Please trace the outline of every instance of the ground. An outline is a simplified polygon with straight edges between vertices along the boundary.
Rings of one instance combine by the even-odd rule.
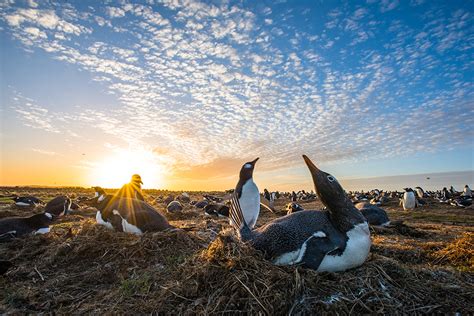
[[[0,260],[11,260],[14,265],[0,280],[0,313],[116,313],[215,314],[219,313],[292,314],[336,313],[340,314],[381,313],[385,314],[416,313],[456,313],[469,314],[474,312],[474,209],[461,209],[429,200],[427,206],[413,212],[404,212],[394,200],[384,207],[396,225],[383,229],[371,228],[373,243],[370,256],[363,266],[341,273],[320,273],[301,267],[278,267],[265,260],[260,253],[236,241],[226,220],[206,216],[188,204],[180,214],[166,214],[164,205],[155,198],[177,192],[145,190],[148,201],[167,217],[172,224],[182,229],[171,232],[147,233],[141,236],[113,232],[95,224],[95,209],[86,208],[64,217],[55,223],[50,234],[31,236],[0,244]],[[0,194],[34,195],[46,201],[60,194],[93,196],[91,189],[75,188],[0,188]],[[42,211],[41,206],[34,209],[19,209],[4,197],[0,202],[0,218],[11,216],[23,216]],[[285,214],[284,207],[288,200],[277,200],[275,213],[262,209],[259,225]],[[319,201],[300,204],[307,209],[322,207]],[[198,200],[203,193],[193,192],[190,197]]]

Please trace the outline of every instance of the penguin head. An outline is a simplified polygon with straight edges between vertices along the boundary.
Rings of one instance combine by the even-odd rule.
[[[259,158],[256,158],[255,160],[245,163],[242,167],[240,173],[240,179],[243,180],[247,180],[252,178],[255,165]]]
[[[328,209],[332,209],[339,208],[347,206],[353,206],[353,204],[347,197],[344,190],[335,177],[330,174],[323,171],[316,167],[312,161],[305,155],[302,156],[312,176],[316,192],[318,196],[322,202]]]
[[[141,186],[141,184],[143,184],[142,180],[140,175],[136,174],[134,174],[131,179],[131,183],[135,184],[139,186]]]

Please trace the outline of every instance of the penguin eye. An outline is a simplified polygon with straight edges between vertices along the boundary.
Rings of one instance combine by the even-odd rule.
[[[333,176],[329,175],[328,174],[327,178],[330,182],[334,182],[335,180],[335,178]]]

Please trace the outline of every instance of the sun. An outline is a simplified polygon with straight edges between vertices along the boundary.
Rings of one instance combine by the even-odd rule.
[[[139,174],[142,179],[144,188],[159,188],[163,186],[163,169],[155,154],[151,151],[146,149],[141,148],[139,149],[114,149],[114,153],[97,163],[91,175],[92,185],[96,185],[108,188],[116,188],[120,187],[124,184],[130,182],[132,174]]]

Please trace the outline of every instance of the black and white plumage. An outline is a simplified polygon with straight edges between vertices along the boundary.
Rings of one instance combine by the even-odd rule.
[[[45,212],[47,212],[55,216],[61,216],[65,215],[69,212],[71,211],[71,207],[72,203],[71,199],[69,197],[62,195],[64,196],[58,196],[53,199],[46,204],[45,208]]]
[[[255,160],[246,163],[242,166],[239,177],[239,180],[236,186],[234,193],[237,197],[242,208],[245,221],[250,228],[254,227],[257,221],[259,215],[260,209],[260,194],[257,186],[253,180],[253,173],[255,165],[259,158],[256,158]]]
[[[257,249],[263,251],[266,257],[278,265],[287,265],[300,264],[318,271],[342,271],[359,266],[365,261],[369,253],[371,244],[370,235],[367,222],[361,213],[356,209],[334,177],[317,168],[307,156],[303,157],[312,175],[317,194],[323,203],[327,207],[327,211],[320,211],[308,210],[290,214],[272,221],[257,229],[253,230],[246,224],[239,201],[235,195],[231,202],[231,215],[233,224],[240,239]]]
[[[14,202],[16,206],[23,207],[33,207],[35,206],[43,203],[41,200],[36,197],[32,196],[13,196],[12,199]]]
[[[43,234],[49,232],[49,226],[52,220],[53,216],[48,213],[42,213],[27,217],[9,217],[0,219],[0,241],[8,241],[14,238],[29,234]]]
[[[293,203],[288,203],[286,207],[287,213],[287,215],[297,212],[302,211],[304,211],[304,208],[302,206],[295,202],[291,202]]]
[[[205,215],[223,217],[229,217],[229,208],[227,205],[219,203],[213,203],[206,205],[204,208]]]
[[[175,228],[168,223],[167,219],[157,211],[150,205],[143,201],[129,198],[122,198],[110,195],[103,194],[95,198],[93,204],[98,210],[96,217],[97,223],[105,226],[110,229],[118,231],[137,234],[141,234],[145,232],[153,232],[162,231]]]
[[[369,224],[369,225],[376,226],[386,226],[390,224],[390,220],[385,210],[375,205],[368,203],[364,202],[360,202],[355,205],[355,206],[364,216]]]
[[[413,210],[416,206],[417,201],[416,200],[415,194],[411,188],[405,188],[405,193],[404,191],[403,197],[400,202],[404,210]]]
[[[179,201],[171,201],[167,206],[167,212],[172,213],[178,212],[182,210],[183,208],[183,207]]]

